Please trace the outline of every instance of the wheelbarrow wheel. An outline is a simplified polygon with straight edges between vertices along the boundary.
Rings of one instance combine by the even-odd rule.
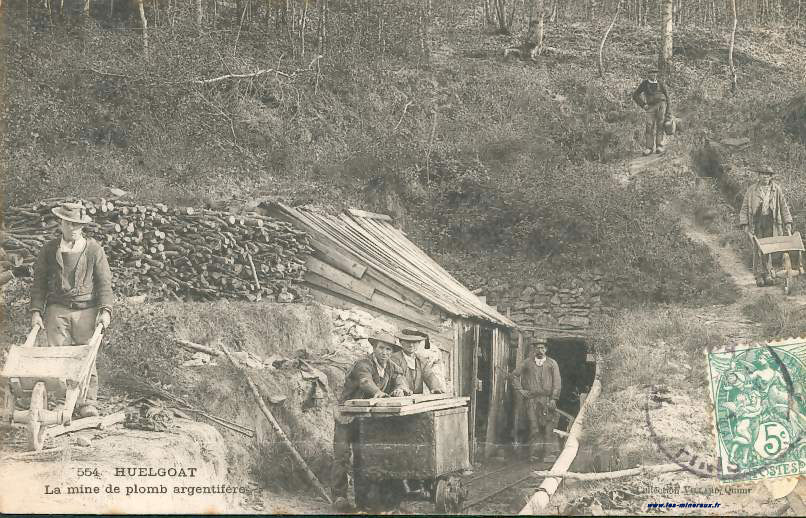
[[[452,475],[447,477],[442,477],[438,479],[435,485],[434,496],[435,505],[437,512],[444,513],[457,513],[461,512],[463,502],[465,498],[465,491],[462,486],[461,478]]]
[[[41,423],[39,415],[40,410],[47,410],[47,392],[45,383],[39,381],[34,387],[31,394],[30,411],[30,417],[28,425],[30,434],[29,439],[30,446],[36,451],[41,451],[44,444],[46,432],[46,426]]]

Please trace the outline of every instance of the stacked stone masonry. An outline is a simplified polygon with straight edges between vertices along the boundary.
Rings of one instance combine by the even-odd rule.
[[[529,344],[535,338],[553,336],[583,334],[588,330],[595,319],[605,313],[609,313],[613,309],[603,305],[602,294],[607,290],[601,274],[587,273],[578,276],[566,284],[556,284],[543,280],[529,281],[517,284],[504,284],[487,286],[481,290],[481,295],[485,296],[487,304],[508,315],[516,323],[524,328],[524,338]],[[558,331],[548,331],[527,329],[531,327],[537,327]]]

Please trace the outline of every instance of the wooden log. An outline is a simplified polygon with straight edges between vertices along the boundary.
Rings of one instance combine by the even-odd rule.
[[[558,473],[551,470],[540,470],[532,472],[536,477],[543,478],[551,476],[567,479],[586,481],[592,481],[611,480],[635,476],[657,475],[671,472],[684,471],[683,467],[675,463],[647,466],[641,466],[634,468],[608,472],[596,472],[586,473],[564,472]]]
[[[205,353],[215,357],[219,356],[222,354],[221,352],[199,344],[185,340],[177,339],[176,340],[177,343],[186,348]]]
[[[328,504],[332,503],[329,492],[323,486],[296,449],[264,402],[256,386],[249,375],[234,359],[226,347],[222,346],[223,350],[235,368],[240,371],[245,378],[252,392],[261,411],[269,422],[274,430],[289,450],[295,461],[303,468],[303,472],[314,487]]]
[[[105,416],[96,416],[73,420],[69,426],[60,425],[51,427],[46,430],[47,437],[54,437],[81,430],[91,428],[97,428],[102,429],[125,421],[125,412],[121,411]]]
[[[576,456],[579,446],[578,438],[582,431],[585,414],[591,403],[596,400],[601,390],[601,382],[596,378],[593,383],[589,394],[579,411],[570,432],[564,448],[551,470],[551,474],[543,481],[538,489],[530,498],[527,503],[520,511],[519,515],[540,515],[547,506],[551,497],[556,491],[563,478],[554,475],[567,471]]]

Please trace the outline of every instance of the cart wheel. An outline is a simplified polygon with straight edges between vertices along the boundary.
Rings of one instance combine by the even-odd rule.
[[[450,477],[438,479],[435,486],[434,497],[437,512],[444,513],[460,513],[465,496],[465,491],[462,487],[462,483],[460,478],[456,476],[448,476]]]
[[[45,384],[39,381],[34,387],[31,394],[30,411],[30,418],[28,426],[30,433],[29,442],[31,447],[36,451],[40,451],[44,444],[46,428],[39,420],[39,410],[47,410],[47,393]]]

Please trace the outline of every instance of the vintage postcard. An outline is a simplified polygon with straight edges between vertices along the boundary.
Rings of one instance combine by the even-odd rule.
[[[804,395],[806,340],[806,310],[804,235],[806,231],[806,4],[800,0],[691,1],[433,0],[0,0],[0,514],[470,515],[603,516],[615,515],[806,516],[806,401]]]

